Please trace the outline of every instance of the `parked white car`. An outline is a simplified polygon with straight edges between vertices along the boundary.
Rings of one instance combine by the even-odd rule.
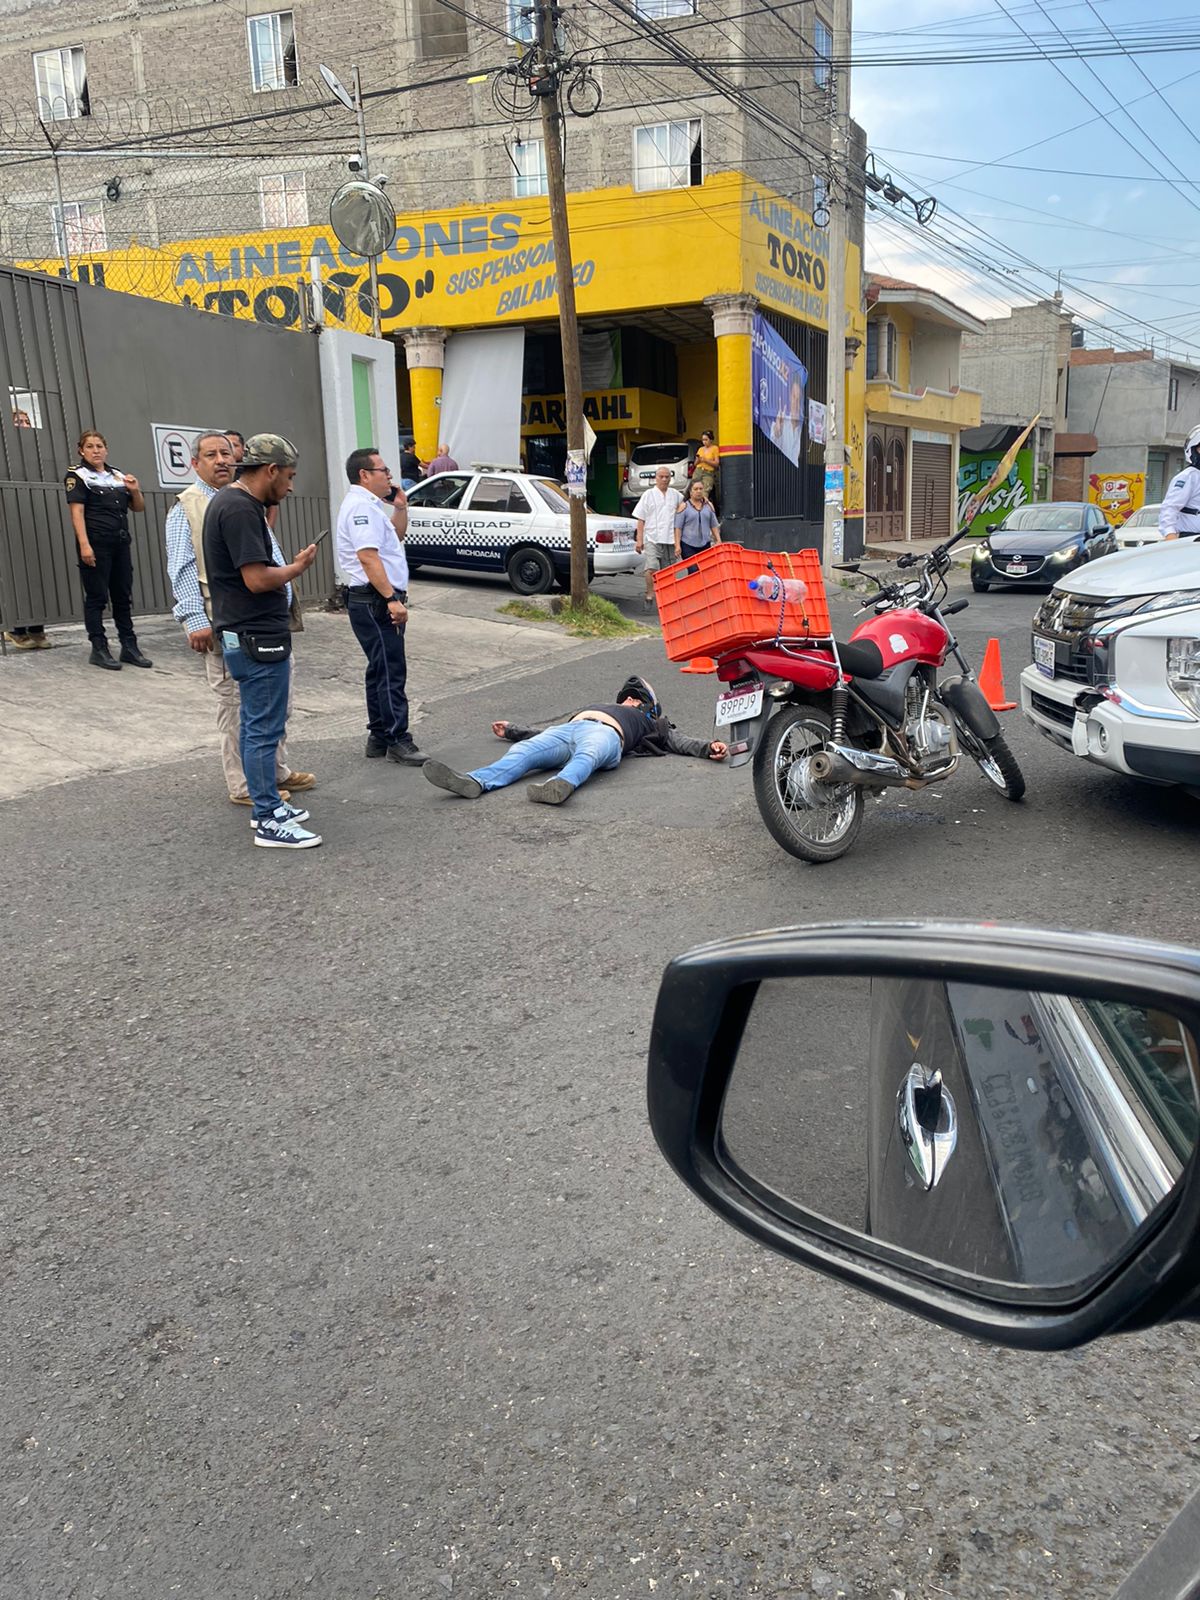
[[[1033,662],[1021,674],[1021,708],[1035,727],[1066,751],[1114,771],[1156,783],[1182,785],[1200,799],[1200,540],[1182,539],[1126,551],[1092,562],[1070,573],[1040,605],[1033,622]]]
[[[1122,524],[1113,530],[1118,545],[1120,549],[1136,548],[1149,544],[1161,542],[1162,537],[1159,528],[1160,503],[1143,505]]]
[[[514,591],[527,595],[545,593],[558,582],[567,587],[570,575],[569,500],[555,481],[506,468],[477,465],[468,470],[437,474],[408,490],[409,520],[406,548],[410,571],[426,565],[506,575]],[[587,518],[589,577],[640,571],[644,558],[635,551],[636,525],[631,519],[589,512]]]

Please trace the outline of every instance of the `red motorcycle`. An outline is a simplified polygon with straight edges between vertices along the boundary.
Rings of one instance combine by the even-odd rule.
[[[863,821],[864,791],[900,786],[915,790],[951,777],[964,751],[1008,800],[1019,801],[1026,790],[1023,776],[946,620],[970,604],[964,597],[945,605],[952,539],[923,557],[906,553],[896,565],[916,569],[912,579],[880,585],[861,610],[875,613],[844,642],[788,641],[779,631],[752,645],[731,649],[717,659],[718,676],[729,688],[718,698],[717,725],[728,725],[731,766],[753,761],[755,797],[767,828],[781,848],[811,864],[835,860],[851,849]],[[939,671],[951,656],[959,671],[939,680]],[[859,563],[847,563],[838,570],[858,573]]]

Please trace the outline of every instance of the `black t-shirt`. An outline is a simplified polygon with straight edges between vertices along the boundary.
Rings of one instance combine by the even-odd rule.
[[[402,479],[420,479],[422,475],[420,462],[418,457],[414,452],[406,451],[401,454],[400,469]]]
[[[217,491],[206,509],[203,527],[204,558],[212,604],[213,626],[219,629],[280,634],[288,631],[289,610],[285,587],[257,594],[248,590],[239,568],[249,564],[276,565],[263,504],[234,484]]]
[[[644,709],[617,704],[584,707],[587,711],[601,711],[618,723],[622,730],[624,739],[623,754],[631,754],[653,729],[653,722]]]
[[[100,471],[79,464],[66,473],[64,480],[67,503],[83,506],[85,528],[89,541],[129,541],[131,537],[128,522],[128,512],[131,496],[119,472],[107,466]]]

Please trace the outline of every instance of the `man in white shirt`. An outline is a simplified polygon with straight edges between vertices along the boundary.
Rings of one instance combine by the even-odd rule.
[[[345,466],[351,486],[339,509],[336,532],[336,562],[349,581],[349,619],[367,660],[365,679],[368,725],[366,758],[383,758],[419,767],[425,760],[409,734],[404,631],[407,619],[408,566],[402,542],[407,530],[408,512],[405,491],[392,485],[391,473],[374,446],[352,451]]]
[[[635,550],[644,554],[645,610],[650,611],[654,605],[653,573],[671,564],[680,554],[679,535],[675,527],[676,516],[684,500],[679,492],[671,486],[672,471],[669,466],[661,466],[656,470],[655,484],[643,492],[633,512],[636,522]]]

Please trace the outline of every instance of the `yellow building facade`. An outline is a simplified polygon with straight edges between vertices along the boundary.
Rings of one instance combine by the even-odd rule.
[[[873,277],[868,284],[867,341],[865,355],[865,541],[869,546],[919,538],[946,538],[954,531],[961,433],[980,425],[980,394],[959,387],[962,334],[981,332],[985,324],[934,291],[894,279]]]
[[[693,188],[641,192],[616,187],[568,197],[577,305],[584,334],[614,336],[610,381],[588,390],[584,408],[602,446],[594,495],[613,499],[637,444],[715,431],[720,448],[723,512],[742,528],[757,525],[788,543],[789,525],[805,525],[808,544],[821,515],[823,475],[820,443],[809,438],[799,462],[778,465],[752,423],[751,342],[755,316],[765,317],[806,366],[810,398],[826,402],[825,340],[828,318],[828,235],[806,212],[739,173],[726,171]],[[557,349],[558,279],[547,200],[539,197],[498,204],[398,214],[396,239],[377,265],[382,335],[396,342],[399,411],[426,459],[438,448],[442,372],[447,344],[460,331],[522,325],[538,359],[527,363],[521,433],[530,451],[553,451],[565,433]],[[343,250],[329,227],[198,238],[87,255],[72,263],[75,275],[108,288],[301,332],[317,323],[369,333],[372,308],[367,263]],[[861,354],[845,375],[847,550],[864,509],[865,364]],[[851,244],[846,263],[848,334],[853,348],[865,344],[860,251]],[[24,264],[49,273],[63,270],[58,260]]]

